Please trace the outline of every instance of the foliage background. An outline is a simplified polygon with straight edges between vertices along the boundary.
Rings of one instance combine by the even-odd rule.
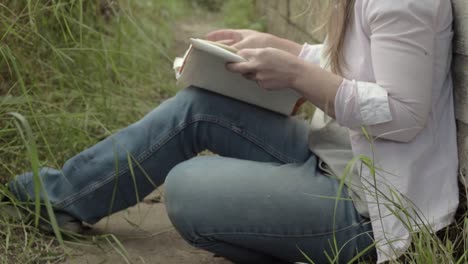
[[[136,121],[164,100],[177,92],[171,62],[175,56],[175,26],[187,17],[200,16],[207,12],[218,12],[226,21],[226,27],[254,27],[259,28],[259,24],[251,20],[253,16],[252,0],[205,1],[198,0],[1,0],[0,5],[0,182],[5,183],[17,174],[31,170],[31,161],[26,154],[27,147],[15,125],[13,117],[8,113],[17,112],[26,117],[32,127],[33,137],[37,144],[40,165],[59,168],[69,158],[80,151],[98,142],[112,133]],[[34,228],[28,219],[15,219],[3,218],[5,202],[0,202],[0,263],[60,263],[67,258],[66,250],[53,239]],[[113,241],[113,248],[118,248],[120,244],[112,237],[92,238],[92,243]],[[0,183],[0,200],[5,189]]]
[[[102,139],[118,129],[137,120],[165,99],[175,93],[174,77],[171,69],[174,52],[174,27],[178,19],[206,9],[225,13],[226,26],[261,28],[261,23],[250,22],[253,15],[252,1],[180,0],[149,0],[129,1],[99,0],[95,1],[77,0],[7,0],[0,3],[0,179],[3,183],[9,178],[28,169],[28,161],[25,155],[25,148],[7,112],[17,112],[25,116],[31,123],[39,149],[41,164],[58,168],[69,157]]]
[[[137,120],[161,102],[176,92],[171,66],[174,56],[174,25],[186,16],[199,15],[209,11],[221,13],[226,27],[264,29],[264,20],[256,15],[252,0],[84,0],[3,0],[0,4],[0,181],[4,182],[18,174],[30,169],[30,161],[26,154],[26,148],[8,112],[18,112],[30,121],[38,147],[39,159],[42,166],[60,167],[66,159],[97,142],[119,129]],[[0,241],[9,241],[0,244],[0,263],[36,263],[60,261],[64,258],[63,250],[51,240],[24,223],[11,222],[0,220]],[[457,224],[436,236],[426,233],[418,233],[412,250],[401,261],[411,263],[467,263],[468,220],[465,208],[461,208]],[[280,19],[274,13],[271,21]]]

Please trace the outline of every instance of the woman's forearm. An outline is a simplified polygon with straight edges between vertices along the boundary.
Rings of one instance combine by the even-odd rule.
[[[321,109],[331,117],[335,119],[335,98],[339,88],[343,82],[343,78],[337,75],[324,70],[318,66],[301,60],[297,62],[297,74],[293,81],[292,88],[301,94],[313,104],[317,107]]]

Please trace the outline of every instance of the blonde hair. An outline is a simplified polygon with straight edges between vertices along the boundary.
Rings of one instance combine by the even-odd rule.
[[[330,68],[332,72],[341,75],[346,64],[343,53],[343,48],[347,30],[347,26],[352,20],[354,13],[355,0],[330,0],[330,3],[327,22],[324,28],[327,38],[327,44],[325,50],[325,55],[328,59]]]

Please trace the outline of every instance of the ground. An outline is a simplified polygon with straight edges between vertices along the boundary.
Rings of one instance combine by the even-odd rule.
[[[90,234],[113,234],[119,239],[128,254],[129,259],[125,260],[118,250],[109,245],[103,245],[97,248],[94,244],[71,246],[73,256],[64,263],[82,264],[107,263],[147,263],[182,264],[186,263],[195,264],[199,263],[214,264],[228,264],[231,263],[210,253],[193,248],[181,238],[168,219],[165,208],[162,190],[157,190],[142,203],[135,207],[111,216],[91,227]],[[219,14],[203,14],[203,21],[196,15],[186,18],[174,26],[176,34],[176,43],[175,47],[177,54],[182,54],[188,46],[189,37],[200,37],[209,31],[220,27],[222,19]]]
[[[185,263],[196,264],[228,264],[229,262],[221,258],[215,257],[210,253],[196,249],[187,244],[179,235],[173,227],[167,216],[165,208],[163,203],[144,202],[138,206],[104,219],[93,227],[89,232],[93,234],[114,234],[120,241],[128,254],[130,263],[148,263],[181,264]],[[81,245],[73,248],[72,258],[67,259],[66,263],[80,264],[111,263],[115,264],[128,262],[119,254],[118,250],[107,245],[100,248],[91,245],[85,246]]]

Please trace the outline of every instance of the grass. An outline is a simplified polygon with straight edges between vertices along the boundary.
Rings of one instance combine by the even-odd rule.
[[[172,41],[170,17],[180,12],[183,1],[123,1],[117,6],[98,7],[91,1],[68,0],[52,4],[44,4],[50,1],[8,1],[0,6],[1,35],[0,58],[0,145],[0,175],[3,180],[22,171],[30,161],[24,156],[25,147],[21,141],[10,117],[6,113],[17,112],[29,119],[37,141],[39,157],[42,163],[57,167],[68,157],[105,137],[131,120],[136,120],[164,99],[174,93],[173,76],[170,70],[173,56],[170,52]],[[13,62],[18,66],[14,73]],[[21,89],[21,81],[25,88]]]
[[[66,260],[66,255],[63,249],[55,239],[51,237],[47,238],[37,230],[37,229],[26,223],[16,223],[6,220],[2,220],[0,223],[0,239],[5,242],[1,244],[0,253],[0,263],[61,263]]]
[[[5,114],[12,112],[19,112],[30,121],[38,147],[39,159],[42,165],[46,164],[52,167],[59,167],[69,157],[91,145],[132,121],[137,120],[164,99],[174,94],[175,90],[171,68],[172,60],[171,46],[173,42],[172,29],[175,17],[184,15],[188,8],[187,0],[165,1],[161,0],[119,1],[119,5],[96,5],[96,1],[71,0],[57,1],[21,0],[7,0],[0,4],[0,155],[0,181],[4,181],[28,168],[29,160],[24,154],[26,149],[18,134],[11,117]],[[224,10],[227,26],[240,27],[251,25],[258,27],[258,22],[252,22],[252,8],[244,1],[228,1]],[[18,71],[14,72],[13,61]]]
[[[173,27],[176,18],[185,14],[188,0],[100,1],[68,0],[56,1],[28,0],[5,0],[0,6],[0,182],[7,182],[10,178],[27,170],[35,171],[36,195],[41,187],[37,169],[43,166],[60,167],[67,158],[102,139],[118,129],[138,119],[176,91],[171,68],[172,64]],[[13,200],[14,205],[27,211],[22,219],[0,217],[0,259],[0,263],[58,263],[67,258],[69,253],[62,238],[54,219],[51,206],[45,198],[44,205],[48,212],[48,219],[39,219],[39,203],[32,208]],[[93,238],[94,243],[107,242],[125,258],[124,249],[113,235]],[[36,229],[39,221],[51,221],[56,238],[47,237]],[[87,238],[71,236],[75,243],[90,243]],[[0,208],[2,212],[6,203],[1,203]],[[1,194],[7,194],[3,186]]]
[[[0,184],[27,170],[35,171],[36,195],[40,192],[41,185],[37,168],[44,166],[59,168],[69,157],[101,140],[117,130],[137,120],[161,102],[176,92],[172,68],[174,36],[173,28],[178,18],[188,15],[193,6],[224,12],[223,1],[177,0],[166,1],[162,0],[98,0],[94,1],[76,0],[4,0],[0,6]],[[61,263],[69,256],[68,246],[71,241],[63,241],[51,211],[51,205],[46,200],[44,204],[49,212],[47,219],[39,219],[39,203],[32,208],[11,198],[14,205],[27,213],[20,219],[5,217],[0,218],[0,257],[0,263]],[[111,244],[128,263],[124,248],[114,236],[103,236],[90,239],[69,234],[68,238],[76,243]],[[40,220],[53,222],[55,238],[47,237],[36,228]],[[237,23],[251,23],[251,16],[242,16],[243,11],[225,15],[231,18],[230,27]],[[239,6],[232,0],[228,3],[233,9],[246,8],[245,1]],[[0,186],[2,196],[8,195],[5,186]],[[0,212],[4,210],[5,203],[0,203]]]
[[[173,55],[173,27],[177,18],[187,15],[191,7],[196,6],[223,13],[225,27],[264,29],[263,20],[255,18],[251,0],[231,0],[227,1],[205,0],[122,0],[118,1],[108,0],[91,1],[79,0],[3,0],[0,7],[0,182],[5,182],[12,177],[27,170],[37,171],[40,166],[60,167],[66,159],[141,117],[163,100],[176,92],[171,67]],[[0,217],[0,245],[0,263],[63,263],[69,256],[68,244],[108,244],[120,254],[124,262],[129,262],[125,249],[113,235],[88,238],[68,234],[69,241],[62,240],[55,224],[56,238],[46,236],[35,227],[40,219],[34,209],[13,200],[14,205],[27,211],[26,216],[16,221],[6,217]],[[459,212],[457,223],[436,235],[425,232],[415,234],[413,246],[409,252],[398,261],[406,263],[468,263],[468,223],[465,206]],[[0,185],[0,193],[5,194],[7,189]],[[40,191],[40,181],[36,176],[37,187]],[[0,203],[1,212],[5,203]],[[46,200],[44,205],[51,209]]]
[[[265,21],[263,17],[259,17],[254,7],[254,0],[230,0],[226,1],[222,7],[222,11],[224,19],[224,24],[229,28],[244,28],[261,31],[265,31]]]

